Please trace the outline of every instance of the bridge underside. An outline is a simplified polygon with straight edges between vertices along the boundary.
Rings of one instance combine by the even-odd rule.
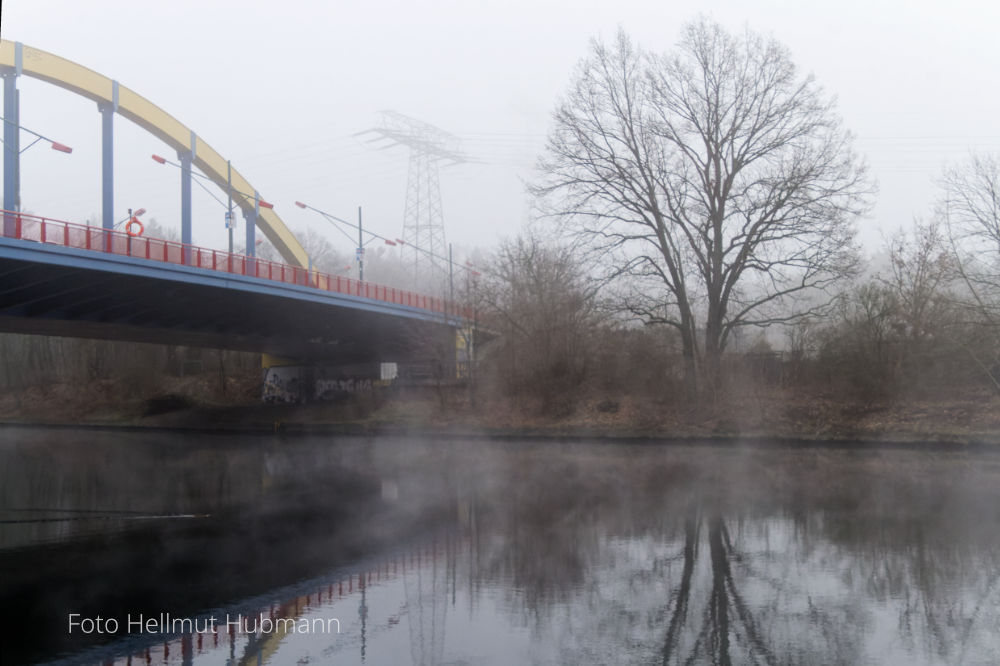
[[[158,265],[127,257],[83,255],[64,248],[0,239],[0,331],[218,348],[267,353],[310,361],[360,362],[425,360],[432,350],[454,343],[454,330],[440,320],[412,309],[367,302],[363,299],[328,294],[297,285],[278,285],[254,278],[202,271],[183,266]]]

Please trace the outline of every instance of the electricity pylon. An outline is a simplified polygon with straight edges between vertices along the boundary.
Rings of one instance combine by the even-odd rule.
[[[401,145],[409,148],[409,166],[402,238],[404,242],[402,250],[404,261],[412,267],[415,283],[437,288],[444,284],[444,278],[448,275],[447,254],[439,179],[439,167],[455,165],[468,161],[466,156],[461,152],[458,138],[430,124],[394,111],[381,111],[379,125],[360,134],[377,134],[372,142],[389,140],[380,148],[388,148]]]

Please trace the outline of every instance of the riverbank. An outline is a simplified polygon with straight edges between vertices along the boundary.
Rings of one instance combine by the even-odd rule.
[[[224,394],[211,376],[178,381],[171,391],[150,396],[122,395],[113,384],[96,382],[88,387],[58,385],[31,389],[16,396],[0,395],[0,423],[123,428],[306,434],[481,436],[523,438],[615,438],[641,440],[751,441],[755,440],[980,443],[1000,444],[1000,397],[982,389],[891,401],[849,400],[826,394],[774,388],[731,396],[712,404],[629,396],[582,400],[560,416],[545,415],[528,403],[498,400],[471,405],[462,390],[450,394],[413,390],[360,398],[336,404],[322,403],[303,405],[262,404],[256,400],[252,386],[228,385]]]

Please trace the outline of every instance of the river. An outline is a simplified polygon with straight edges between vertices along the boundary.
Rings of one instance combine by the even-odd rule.
[[[993,664],[1000,649],[1000,456],[987,451],[853,447],[756,447],[642,443],[406,438],[296,437],[0,427],[0,662],[90,664]]]

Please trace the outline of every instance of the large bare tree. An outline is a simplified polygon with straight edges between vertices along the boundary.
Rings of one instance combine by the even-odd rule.
[[[622,32],[611,47],[594,40],[589,56],[582,61],[566,97],[558,107],[535,189],[544,211],[555,216],[582,241],[620,291],[623,308],[646,323],[677,327],[682,342],[686,384],[694,392],[701,377],[714,390],[721,385],[721,356],[737,327],[793,321],[814,312],[828,301],[822,292],[857,265],[854,221],[867,207],[872,187],[830,100],[810,77],[800,77],[784,46],[748,31],[735,36],[704,17],[685,26],[677,49],[660,56],[642,51]]]

